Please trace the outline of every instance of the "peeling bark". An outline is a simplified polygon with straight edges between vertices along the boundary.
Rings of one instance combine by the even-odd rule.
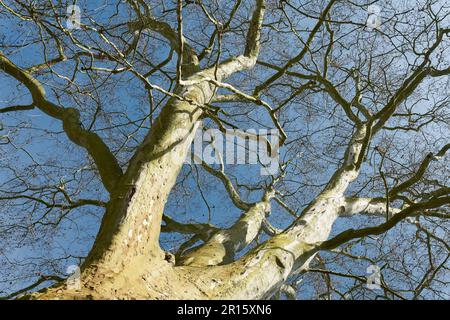
[[[165,295],[157,289],[159,283],[166,283],[171,292],[178,292],[173,283],[185,283],[185,292],[178,297],[193,298],[200,295],[192,292],[200,290],[190,280],[182,281],[184,277],[190,278],[194,271],[190,269],[179,269],[175,272],[172,263],[164,259],[165,255],[160,248],[158,243],[164,206],[177,177],[199,125],[204,105],[213,99],[215,89],[210,79],[222,80],[236,72],[251,68],[255,65],[260,46],[259,41],[264,12],[264,0],[257,0],[247,37],[247,43],[244,54],[224,61],[218,67],[199,71],[181,82],[175,90],[175,94],[163,108],[151,130],[129,163],[128,168],[113,189],[101,226],[93,247],[82,267],[82,276],[83,288],[79,294],[81,296],[133,298],[161,298]],[[248,236],[243,239],[239,237],[232,240],[234,250],[238,249],[256,236],[269,205],[267,200],[264,204],[257,204],[229,231],[234,238],[244,227],[248,232]],[[177,45],[173,33],[168,33],[166,26],[150,20],[164,36],[169,37],[173,45]],[[51,293],[39,295],[39,298],[51,298],[56,289],[50,289]],[[58,296],[71,295],[70,290],[65,289]],[[184,287],[179,284],[175,286]]]
[[[170,98],[123,172],[113,154],[98,135],[83,129],[78,111],[73,108],[65,108],[47,100],[43,87],[29,71],[21,69],[0,52],[0,68],[27,87],[33,99],[32,105],[0,109],[0,113],[15,110],[26,110],[36,107],[51,117],[60,120],[67,137],[85,150],[93,158],[110,198],[95,242],[82,267],[81,288],[73,289],[64,282],[31,295],[32,299],[266,299],[282,292],[295,299],[293,288],[286,285],[288,276],[307,269],[319,250],[328,249],[356,237],[383,232],[394,226],[401,219],[413,215],[416,210],[424,210],[448,203],[448,198],[430,196],[429,203],[412,204],[405,209],[390,207],[389,199],[398,200],[399,194],[419,181],[434,158],[430,153],[423,161],[415,174],[386,193],[386,198],[359,198],[346,196],[349,186],[358,176],[372,136],[381,129],[402,102],[411,95],[425,77],[440,75],[443,71],[426,68],[428,60],[408,78],[383,109],[374,115],[361,105],[348,101],[323,74],[304,75],[288,70],[308,55],[315,36],[325,23],[336,0],[329,1],[299,53],[282,67],[260,62],[263,66],[275,69],[276,73],[256,88],[252,96],[223,81],[234,74],[255,67],[260,49],[260,40],[265,8],[265,0],[256,0],[243,54],[220,61],[213,67],[201,70],[198,56],[183,36],[181,11],[182,3],[178,3],[178,33],[171,29],[170,25],[152,18],[148,7],[145,15],[127,24],[130,31],[139,32],[143,29],[150,29],[167,39],[172,50],[178,54],[177,69],[177,84],[173,92],[151,85],[146,76],[140,74],[129,65],[122,69],[131,72],[146,84],[146,89],[158,88]],[[274,199],[294,217],[294,222],[284,230],[278,230],[267,223],[275,193],[271,185],[259,202],[249,203],[240,198],[239,190],[225,174],[223,164],[220,172],[203,163],[206,171],[221,180],[233,204],[244,213],[231,227],[224,229],[205,224],[182,225],[164,216],[164,207],[178,176],[205,111],[211,101],[247,101],[266,108],[270,117],[281,132],[283,141],[287,137],[277,118],[277,110],[259,98],[262,91],[285,74],[309,81],[301,90],[317,82],[343,110],[347,117],[355,126],[341,163],[319,195],[298,215],[279,199]],[[195,235],[194,240],[202,240],[203,244],[182,252],[176,260],[160,248],[159,239],[163,220],[163,229]],[[329,240],[332,227],[338,218],[362,214],[385,217],[387,211],[390,215],[386,222],[378,226],[357,230],[348,230]],[[272,237],[248,251],[237,260],[236,255],[252,244],[262,230]],[[231,95],[215,96],[218,88],[230,91]],[[436,156],[443,156],[450,147],[448,143]],[[139,5],[132,1],[135,10],[140,13]],[[127,50],[137,46],[138,38]],[[71,205],[86,203],[81,200]]]
[[[241,217],[241,218],[228,229],[220,230],[211,236],[211,237],[205,244],[193,249],[188,253],[182,256],[179,264],[191,266],[210,266],[229,263],[235,260],[235,254],[245,248],[256,238],[260,231],[264,220],[270,213],[270,198],[266,196],[263,201],[255,204],[246,212]]]

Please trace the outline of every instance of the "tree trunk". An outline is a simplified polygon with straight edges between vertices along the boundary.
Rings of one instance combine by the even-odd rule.
[[[344,193],[348,186],[358,175],[362,155],[370,135],[367,125],[359,125],[346,151],[344,164],[336,172],[325,189],[304,211],[291,227],[250,251],[241,258],[233,262],[236,253],[251,243],[259,233],[270,210],[271,191],[265,194],[260,202],[242,208],[246,212],[229,229],[217,231],[205,244],[191,250],[176,263],[171,256],[163,252],[158,244],[164,206],[181,168],[198,126],[203,109],[213,98],[216,86],[225,86],[231,90],[235,90],[221,81],[236,72],[252,68],[255,64],[259,49],[259,40],[264,11],[264,0],[256,0],[257,5],[252,17],[244,55],[229,59],[221,63],[215,68],[199,71],[180,83],[169,101],[160,114],[148,135],[130,161],[126,172],[111,186],[110,199],[96,241],[81,269],[81,289],[62,284],[31,296],[35,298],[44,299],[64,298],[123,299],[255,299],[269,298],[280,290],[289,275],[306,267],[318,249],[318,244],[327,239],[334,222],[346,204]]]

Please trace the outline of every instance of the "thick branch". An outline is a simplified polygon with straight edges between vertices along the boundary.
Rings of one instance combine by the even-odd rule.
[[[149,256],[160,256],[162,252],[159,246],[159,237],[165,202],[175,182],[196,132],[200,124],[200,118],[203,113],[203,106],[211,101],[215,93],[213,86],[207,79],[217,76],[218,80],[246,67],[252,67],[256,61],[256,56],[248,57],[242,56],[238,60],[242,62],[251,60],[252,63],[239,64],[234,59],[218,68],[219,72],[214,67],[197,72],[179,83],[174,91],[174,95],[166,91],[162,92],[171,96],[168,102],[162,109],[150,131],[131,159],[126,172],[121,180],[120,185],[112,195],[94,246],[85,262],[85,266],[96,265],[97,269],[92,267],[92,278],[99,269],[98,265],[107,270],[120,270],[127,267],[128,261],[136,261],[138,256],[150,261]],[[249,36],[250,41],[258,42],[264,9],[264,0],[257,0],[257,4],[251,25],[257,24],[257,28],[251,27],[253,36]],[[148,18],[149,23],[177,43],[178,38],[165,25]],[[255,43],[252,47],[251,54],[257,54],[259,47],[259,43]],[[150,88],[151,84],[141,75],[140,77]]]
[[[34,78],[31,74],[18,67],[0,52],[0,68],[8,74],[26,86],[32,96],[33,104],[46,114],[61,121],[65,132],[70,140],[80,146],[85,148],[91,157],[93,158],[98,169],[103,183],[106,189],[111,192],[119,178],[122,176],[122,171],[115,157],[100,137],[95,133],[85,130],[80,121],[80,115],[78,110],[73,108],[65,108],[57,105],[47,100],[44,88],[38,80]]]
[[[156,20],[151,16],[151,12],[147,9],[144,15],[140,12],[138,8],[134,8],[138,15],[139,19],[128,23],[128,26],[131,32],[138,31],[145,29],[150,29],[153,31],[158,33],[169,41],[170,46],[180,57],[178,61],[183,63],[183,66],[178,66],[183,68],[183,74],[188,75],[192,75],[194,72],[199,70],[199,63],[197,55],[195,51],[185,40],[182,34],[182,28],[179,35],[168,23]],[[179,19],[180,15],[178,15]],[[181,20],[180,25],[181,27]]]
[[[450,148],[450,144],[446,144],[435,156],[431,153],[427,154],[427,155],[420,165],[418,169],[412,177],[395,187],[389,192],[389,197],[395,197],[399,193],[407,189],[416,183],[422,178],[430,164],[434,160],[436,160],[445,155],[445,154]]]
[[[395,226],[399,222],[407,217],[411,216],[417,213],[417,211],[430,209],[437,208],[441,206],[450,204],[450,197],[442,197],[430,201],[414,204],[406,208],[400,212],[395,215],[390,219],[386,222],[377,226],[364,228],[356,230],[350,229],[339,234],[333,238],[329,240],[325,241],[320,245],[320,249],[324,250],[328,250],[336,248],[338,246],[354,239],[363,237],[371,235],[378,235],[384,233]]]
[[[221,230],[215,233],[205,244],[195,248],[188,253],[181,257],[180,264],[194,266],[209,266],[229,263],[233,261],[236,253],[245,248],[254,240],[259,233],[265,219],[270,213],[270,199],[273,193],[269,192],[262,201],[255,204],[236,221],[230,228]]]
[[[247,34],[246,47],[243,55],[231,58],[219,64],[217,68],[217,72],[216,74],[218,82],[234,73],[252,68],[256,63],[260,48],[260,43],[261,31],[265,9],[265,0],[256,0],[256,7],[253,13],[249,28]]]
[[[223,273],[232,278],[224,279],[211,295],[218,295],[225,299],[230,298],[237,299],[250,297],[255,299],[268,298],[279,291],[281,287],[291,273],[307,266],[319,249],[317,245],[327,239],[334,223],[339,215],[339,210],[345,203],[344,193],[351,182],[357,178],[361,165],[360,156],[366,151],[367,143],[370,138],[370,124],[364,124],[357,127],[344,156],[344,162],[331,178],[328,184],[315,200],[305,209],[297,220],[288,228],[254,249],[239,260],[232,264],[227,265]]]
[[[18,105],[6,107],[0,109],[0,113],[5,113],[18,111],[22,111],[31,110],[35,108],[36,107],[32,104],[28,105]]]
[[[345,202],[338,212],[341,217],[350,217],[360,213],[366,215],[384,217],[386,216],[386,199],[380,198],[345,198]],[[389,215],[391,216],[396,214],[402,210],[395,208],[389,208]]]
[[[203,168],[209,173],[221,180],[228,194],[234,205],[238,208],[242,210],[249,210],[253,204],[244,202],[235,188],[229,177],[227,176],[223,170],[216,170],[209,166],[207,163],[195,156],[194,155],[194,160],[201,163]]]
[[[186,234],[194,234],[199,236],[203,241],[207,241],[211,236],[220,229],[210,224],[203,223],[187,224],[178,222],[171,218],[166,215],[162,218],[165,224],[161,228],[161,232],[174,232]]]

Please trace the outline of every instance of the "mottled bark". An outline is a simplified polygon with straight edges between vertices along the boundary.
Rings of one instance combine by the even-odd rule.
[[[157,289],[160,285],[171,293],[164,298],[250,299],[260,299],[269,298],[280,290],[289,275],[307,267],[313,256],[318,252],[320,244],[328,238],[333,224],[338,217],[346,203],[344,193],[349,185],[357,176],[360,168],[359,159],[363,153],[366,139],[370,132],[365,125],[361,125],[355,133],[346,152],[344,163],[336,172],[321,194],[307,207],[296,222],[289,228],[249,252],[242,258],[229,264],[227,259],[244,245],[252,241],[261,227],[266,214],[270,209],[268,199],[255,205],[229,229],[219,231],[206,243],[185,256],[182,261],[186,266],[176,266],[172,263],[164,260],[163,255],[155,256],[150,264],[148,258],[141,250],[141,255],[126,259],[128,253],[122,248],[120,259],[115,262],[126,261],[126,265],[121,266],[124,271],[116,273],[112,270],[102,270],[95,278],[101,277],[100,285],[93,286],[90,294],[109,295],[126,298],[129,294],[118,288],[130,288],[124,282],[135,283],[134,297],[149,298],[161,298],[165,295]],[[87,277],[89,283],[97,282],[91,277]],[[145,265],[149,266],[147,272],[142,271]],[[136,288],[140,288],[142,296],[138,295]],[[105,274],[115,281],[105,279]],[[132,250],[133,254],[140,251]]]
[[[143,17],[135,1],[130,1],[138,13],[138,19],[127,24],[132,33],[150,29],[165,38],[173,51],[178,55],[175,89],[171,92],[152,84],[130,64],[123,67],[145,83],[147,89],[157,89],[170,98],[123,172],[113,154],[98,135],[84,129],[77,109],[61,107],[47,100],[43,87],[32,75],[33,70],[22,70],[0,52],[0,68],[27,87],[33,99],[33,104],[0,109],[0,113],[35,108],[60,121],[68,138],[81,147],[93,158],[103,183],[110,196],[100,228],[93,246],[82,266],[80,288],[72,288],[64,281],[53,287],[30,296],[39,299],[267,299],[282,291],[291,298],[295,298],[295,291],[285,283],[289,276],[308,269],[310,262],[320,250],[333,248],[359,236],[384,232],[418,210],[424,210],[448,203],[448,198],[432,198],[428,203],[412,204],[401,209],[394,207],[390,201],[398,200],[399,194],[419,181],[434,158],[431,153],[423,160],[415,175],[386,192],[386,198],[353,197],[346,195],[350,185],[358,177],[372,137],[385,125],[400,104],[406,100],[426,77],[437,77],[450,71],[428,68],[429,56],[443,38],[442,32],[430,50],[426,52],[423,64],[406,79],[399,89],[379,112],[373,114],[358,101],[347,100],[327,78],[326,72],[304,75],[290,69],[309,55],[315,37],[327,21],[335,0],[329,1],[297,55],[280,67],[263,61],[258,63],[277,72],[255,87],[253,95],[244,92],[224,81],[233,74],[255,67],[260,49],[260,40],[264,14],[264,0],[256,0],[243,54],[220,61],[220,56],[213,67],[200,70],[199,56],[183,36],[181,11],[182,3],[178,2],[178,34],[168,24],[152,18],[149,6]],[[294,222],[284,230],[275,229],[266,220],[271,212],[271,201],[277,195],[270,185],[258,203],[248,203],[240,197],[239,190],[225,174],[224,165],[218,171],[202,162],[206,172],[221,180],[233,204],[242,211],[242,215],[228,228],[223,229],[207,224],[182,225],[164,215],[164,208],[207,108],[212,101],[245,101],[264,107],[280,132],[283,143],[286,137],[283,127],[278,120],[278,110],[259,98],[265,89],[285,75],[307,81],[298,91],[317,85],[337,103],[354,128],[342,161],[321,192],[298,215],[279,199],[279,204],[294,216]],[[349,230],[330,240],[330,233],[337,218],[353,216],[357,214],[386,217],[386,222],[378,226],[357,230]],[[191,248],[193,242],[188,242],[184,250],[176,258],[161,249],[159,244],[160,232],[164,230],[196,235],[190,240],[202,240],[201,244]],[[262,230],[272,237],[251,249],[236,260],[236,255],[252,245]],[[215,95],[219,87],[232,93],[231,95]],[[443,156],[450,146],[446,145],[436,156]]]
[[[258,235],[262,227],[263,222],[270,213],[270,195],[266,195],[262,201],[255,204],[236,221],[230,228],[216,231],[206,243],[193,249],[189,252],[181,257],[180,265],[199,266],[211,266],[230,263],[234,260],[235,254],[248,246]]]
[[[191,276],[198,271],[184,268],[177,268],[176,273],[171,262],[165,259],[165,255],[158,244],[164,206],[185,159],[190,145],[198,128],[204,105],[211,101],[215,92],[213,81],[221,81],[236,72],[251,68],[255,65],[260,46],[259,41],[264,12],[264,0],[258,0],[249,28],[246,47],[243,55],[231,58],[210,69],[199,71],[180,82],[172,97],[162,110],[151,130],[131,160],[126,171],[111,191],[111,197],[98,234],[93,247],[82,268],[82,277],[83,287],[79,293],[65,289],[56,295],[62,297],[80,296],[131,298],[162,298],[168,292],[172,292],[171,298],[194,298],[200,296],[198,286],[192,283]],[[258,204],[248,211],[259,213],[250,215],[258,218],[258,226],[253,229],[253,224],[245,219],[238,223],[236,229],[240,229],[242,224],[249,223],[247,228],[252,239],[259,230],[260,222],[267,210],[268,205],[267,201],[263,204]],[[155,27],[172,40],[174,35],[167,32],[166,26],[149,19],[147,27]],[[49,293],[39,296],[39,298],[53,298],[56,289],[51,289]],[[164,282],[169,288],[160,292],[157,287]],[[179,45],[177,49],[181,54]],[[241,243],[241,238],[236,243]]]
[[[325,189],[304,211],[301,216],[292,226],[256,248],[237,261],[230,263],[237,252],[252,242],[260,231],[266,216],[270,211],[270,196],[265,196],[262,201],[251,206],[241,218],[229,229],[218,231],[203,245],[190,251],[180,262],[186,266],[174,267],[173,263],[164,259],[164,254],[159,247],[158,242],[164,206],[194,136],[202,110],[202,106],[214,97],[214,85],[236,72],[250,68],[255,64],[259,48],[260,31],[264,10],[263,1],[257,1],[257,7],[252,19],[244,55],[232,58],[222,63],[215,69],[201,71],[182,81],[169,103],[165,106],[152,129],[130,162],[129,166],[113,191],[95,244],[84,265],[82,277],[84,286],[81,295],[112,297],[157,298],[165,295],[156,288],[164,282],[172,294],[166,298],[193,298],[197,297],[247,299],[267,298],[279,290],[289,275],[294,271],[307,265],[316,252],[317,244],[327,239],[332,226],[345,202],[344,193],[350,182],[356,179],[370,132],[368,125],[359,125],[347,149],[344,162],[334,175]]]
[[[332,227],[346,203],[344,194],[350,183],[356,179],[359,173],[361,163],[360,158],[364,153],[371,130],[368,123],[358,127],[353,136],[347,149],[342,166],[337,170],[321,193],[303,212],[294,224],[283,232],[273,237],[253,250],[243,258],[233,263],[220,267],[208,270],[207,275],[215,278],[215,284],[209,296],[230,299],[258,299],[269,298],[274,294],[279,291],[289,275],[307,267],[312,258],[318,252],[320,244],[328,238]]]

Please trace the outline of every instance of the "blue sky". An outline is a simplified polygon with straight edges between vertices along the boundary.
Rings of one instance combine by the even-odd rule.
[[[14,188],[13,172],[4,166],[11,162],[18,171],[23,171],[28,183],[36,186],[61,184],[78,198],[94,198],[106,201],[107,196],[84,151],[70,143],[62,131],[61,124],[36,109],[28,111],[0,115],[1,135],[9,134],[13,144],[1,145],[0,190]],[[54,74],[39,76],[45,84],[49,100],[58,101],[65,106],[75,106],[82,111],[83,124],[88,127],[100,105],[102,111],[92,127],[118,155],[119,161],[124,167],[132,151],[145,134],[148,126],[148,106],[147,94],[140,82],[128,73],[118,73],[111,82],[101,75],[97,80],[106,80],[97,93],[88,74],[79,72],[74,80],[88,93],[75,96],[78,100],[65,93],[60,94],[58,90],[66,86],[67,81],[56,74],[69,76],[74,63],[70,61],[54,67]],[[281,149],[280,159],[302,149],[297,164],[289,168],[290,178],[285,184],[285,190],[300,190],[289,199],[299,213],[328,180],[341,157],[349,134],[349,123],[342,111],[326,109],[331,100],[320,93],[300,101],[283,116],[288,132],[298,139],[299,143],[292,142]],[[98,229],[103,209],[90,206],[79,210],[73,210],[56,228],[46,227],[36,235],[30,229],[25,236],[18,236],[5,241],[6,237],[0,237],[0,261],[5,267],[0,274],[0,293],[17,290],[37,278],[36,272],[64,274],[68,265],[79,263],[79,258],[86,255]],[[234,207],[221,184],[198,167],[185,165],[167,204],[165,214],[184,222],[210,222],[222,227],[229,226],[242,212]],[[270,117],[257,106],[239,103],[223,107],[233,116],[233,121],[243,129],[273,128]],[[107,22],[112,15],[111,24],[119,24],[127,20],[130,13],[122,4],[117,12],[112,1],[77,1],[83,13],[87,13],[98,22]],[[17,24],[17,19],[0,19],[0,41],[9,45],[25,43],[38,34],[28,23]],[[0,72],[0,107],[15,104],[27,104],[31,102],[29,93],[14,80]],[[1,48],[18,66],[27,67],[43,61],[43,46],[38,43],[17,49]],[[11,222],[23,223],[32,221],[43,212],[30,205],[0,209],[4,218],[0,220],[4,231]],[[254,185],[270,179],[259,176],[259,165],[227,165],[226,170],[241,184]],[[298,52],[300,44],[293,35],[275,38],[271,46],[263,46],[260,58],[264,61],[273,61],[277,45],[287,45],[284,54],[291,57]],[[206,41],[202,32],[212,32],[212,26],[206,27],[197,18],[198,12],[186,9],[185,32]],[[164,61],[170,50],[156,34],[149,33],[147,37],[149,56],[156,62]],[[372,245],[378,241],[395,244],[396,235],[389,234],[385,237],[368,241],[371,245],[354,247],[355,253],[365,253],[375,259],[387,256]],[[252,76],[267,77],[272,71],[258,67],[255,74],[235,75],[228,81],[240,84],[243,90],[253,89]],[[400,150],[396,156],[398,160],[408,155],[408,145],[414,139],[420,141],[421,137],[409,134],[398,133],[395,147]],[[365,275],[368,262],[363,261],[330,264],[335,270],[345,272],[350,270],[359,275]],[[276,227],[285,227],[293,221],[286,212],[274,203],[270,220]],[[224,39],[228,43],[222,57],[242,52],[243,47],[236,44],[242,42],[242,34],[229,34]],[[370,220],[360,218],[355,220],[341,219],[335,225],[333,233],[366,224]],[[174,234],[162,234],[161,243],[166,250],[174,250],[185,237]],[[355,191],[363,185],[365,178],[377,169],[369,160],[364,166],[361,177],[349,193]],[[429,131],[441,136],[432,147],[435,151],[448,136],[447,128],[429,127]],[[258,201],[262,190],[250,191],[240,187],[241,195],[248,201]],[[289,93],[281,88],[263,97],[270,103]],[[150,77],[151,82],[168,88],[167,78],[160,74]],[[163,70],[174,73],[176,62],[176,54]],[[414,230],[407,226],[401,229],[405,237],[413,236]],[[391,134],[377,136],[374,145],[391,138]],[[303,297],[313,297],[315,291],[309,287],[302,292]],[[303,28],[311,26],[311,20],[294,22]],[[245,0],[240,15],[248,13],[249,2]],[[417,106],[416,111],[427,111],[427,103]],[[51,45],[46,48],[50,57],[56,53]],[[53,222],[61,213],[55,212],[48,219]],[[156,17],[162,13],[162,5],[155,8]],[[96,67],[113,67],[109,64],[97,62]],[[361,21],[365,20],[365,11],[359,11]],[[78,48],[70,45],[66,50],[70,53]],[[212,121],[205,121],[205,126],[214,127]],[[173,15],[169,15],[169,22],[175,26]],[[161,100],[161,95],[155,92],[155,101]],[[307,139],[300,138],[313,132],[317,132]],[[412,270],[412,274],[418,276],[421,270]],[[140,129],[136,126],[142,122],[146,125]],[[82,23],[93,24],[83,18]],[[383,50],[374,43],[375,50]],[[43,270],[39,265],[45,261]],[[268,20],[277,18],[269,15]],[[245,110],[250,113],[241,115]]]

